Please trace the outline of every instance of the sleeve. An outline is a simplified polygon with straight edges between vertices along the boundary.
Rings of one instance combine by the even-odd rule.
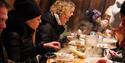
[[[37,30],[36,37],[36,43],[40,43],[40,42],[44,43],[48,42],[53,41],[52,38],[53,34],[52,36],[53,32],[52,27],[48,24],[44,25],[40,25],[39,29]]]
[[[37,51],[36,49],[40,48],[38,47],[41,46],[40,50],[40,54],[43,56],[45,56],[43,55],[49,51],[49,49],[45,49],[43,46],[44,43],[47,43],[53,41],[52,37],[53,35],[52,34],[53,32],[49,24],[45,24],[47,25],[43,25],[37,30],[36,37],[36,46],[34,50]]]
[[[22,40],[19,34],[15,33],[8,33],[8,35],[7,33],[5,37],[4,40],[5,38],[5,43],[4,43],[7,50],[7,52],[9,59],[15,61],[16,62],[24,60],[29,57],[35,57],[38,53],[39,55],[40,50],[44,50],[43,43],[40,43],[36,45],[33,47],[29,47],[25,48],[25,46],[23,46],[27,44],[24,44],[22,46]],[[21,49],[24,48],[26,49],[22,49],[24,50]]]
[[[4,42],[5,40],[4,45],[5,43],[5,48],[6,48],[9,59],[16,61],[20,61],[20,51],[21,53],[20,48],[20,40],[21,42],[20,36],[16,33],[8,33],[4,39],[5,39]],[[16,52],[16,53],[15,54],[15,52]]]

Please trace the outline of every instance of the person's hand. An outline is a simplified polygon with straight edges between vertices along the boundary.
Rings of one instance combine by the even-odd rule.
[[[59,42],[55,41],[49,43],[45,43],[44,42],[43,47],[48,48],[60,49],[61,46]]]
[[[109,50],[109,53],[112,54],[110,55],[114,57],[118,56],[118,53],[112,50]]]
[[[74,39],[74,37],[72,36],[67,36],[67,39],[70,41]]]

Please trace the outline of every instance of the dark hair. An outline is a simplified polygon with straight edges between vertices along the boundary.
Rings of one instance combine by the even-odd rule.
[[[0,0],[0,7],[4,7],[9,8],[9,4],[4,0]]]
[[[123,15],[125,15],[125,0],[121,6],[120,13]]]

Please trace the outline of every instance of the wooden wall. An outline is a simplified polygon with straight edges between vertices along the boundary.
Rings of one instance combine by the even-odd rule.
[[[72,0],[76,5],[76,9],[74,13],[74,15],[71,19],[69,24],[68,24],[70,29],[73,31],[77,30],[77,26],[79,23],[80,19],[84,17],[84,14],[86,10],[96,9],[100,11],[101,11],[102,15],[103,18],[104,13],[108,6],[112,5],[115,1],[116,0]]]
[[[76,5],[76,9],[74,13],[74,16],[72,16],[68,24],[69,29],[72,29],[70,30],[75,31],[77,28],[78,23],[79,25],[80,18],[81,20],[84,16],[85,11],[91,9],[96,9],[102,12],[103,16],[102,14],[103,17],[105,11],[108,6],[112,5],[115,1],[116,0],[70,0],[73,1]],[[49,7],[49,5],[48,0],[35,0],[40,7],[41,9],[42,15],[45,13],[46,9],[50,8]],[[10,4],[11,6],[14,0],[7,0]]]

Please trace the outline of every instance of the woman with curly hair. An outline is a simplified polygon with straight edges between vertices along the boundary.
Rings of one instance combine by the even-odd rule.
[[[49,11],[43,15],[42,20],[42,22],[39,27],[37,31],[36,38],[36,42],[48,43],[49,42],[57,42],[61,43],[62,46],[62,44],[60,39],[60,35],[64,32],[65,29],[64,26],[67,22],[68,21],[70,20],[68,19],[72,16],[75,9],[75,4],[73,2],[69,1],[62,1],[58,0],[60,1],[57,0],[54,4],[51,5],[53,6],[51,6]],[[45,54],[49,52],[55,51],[55,49],[49,49],[51,50],[47,49],[46,50],[42,51],[44,50],[41,50],[41,54],[42,60],[39,61],[45,60],[46,62],[46,59]],[[42,62],[40,63],[45,63],[43,62]]]

